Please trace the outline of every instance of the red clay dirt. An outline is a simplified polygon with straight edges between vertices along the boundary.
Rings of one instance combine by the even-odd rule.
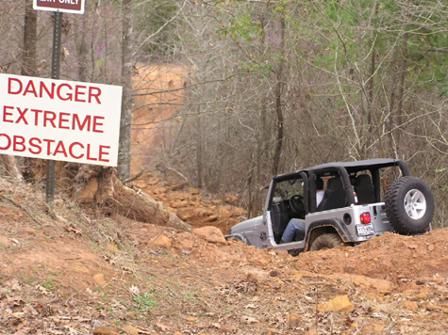
[[[132,154],[131,169],[133,174],[139,173],[142,169],[146,169],[153,164],[153,157],[159,149],[164,147],[165,142],[169,139],[173,137],[177,128],[177,123],[175,117],[184,102],[186,79],[188,70],[185,66],[170,64],[144,65],[139,64],[136,68],[133,80],[134,101],[134,105],[132,125]]]
[[[195,234],[142,223],[119,217],[107,218],[98,214],[89,216],[70,201],[58,199],[54,211],[49,215],[40,191],[27,185],[19,185],[0,179],[0,270],[0,334],[109,334],[186,334],[445,334],[448,327],[447,230],[443,229],[418,237],[407,237],[388,234],[358,246],[302,254],[295,258],[283,253],[256,249],[237,242],[211,242]],[[210,202],[213,212],[220,205]],[[200,203],[205,207],[209,200]]]
[[[425,278],[442,281],[448,277],[448,229],[439,229],[421,236],[405,236],[389,233],[356,247],[348,247],[341,249],[324,250],[318,253],[303,253],[293,265],[298,269],[303,269],[322,274],[343,273],[357,274],[375,278],[390,280],[396,283],[405,282],[410,278],[417,276],[421,281]]]
[[[246,211],[242,208],[235,205],[238,199],[237,195],[227,194],[222,197],[204,194],[201,190],[190,186],[177,176],[167,176],[163,177],[155,172],[150,173],[148,172],[134,182],[136,185],[155,199],[161,202],[167,207],[177,214],[177,216],[194,227],[211,226],[218,227],[226,235],[232,226],[245,218]]]

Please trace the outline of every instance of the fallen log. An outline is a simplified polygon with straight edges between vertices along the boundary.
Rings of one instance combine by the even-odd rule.
[[[92,168],[88,170],[80,170],[80,175],[75,179],[78,183],[75,188],[77,191],[77,197],[80,202],[94,201],[97,206],[109,214],[118,214],[133,220],[163,226],[172,227],[177,229],[191,231],[191,226],[184,222],[175,214],[166,209],[163,204],[157,201],[147,194],[138,189],[123,184],[116,174],[115,169],[109,168]]]

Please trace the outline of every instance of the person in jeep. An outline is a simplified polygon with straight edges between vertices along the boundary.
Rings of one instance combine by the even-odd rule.
[[[301,237],[303,238],[305,234],[305,220],[298,218],[292,218],[288,223],[282,235],[281,239],[281,243],[288,243]],[[324,182],[319,176],[316,181],[316,206],[319,206],[323,199],[325,191],[324,190]]]

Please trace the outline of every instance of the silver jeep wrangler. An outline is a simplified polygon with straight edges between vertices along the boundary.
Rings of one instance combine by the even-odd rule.
[[[434,209],[434,202],[432,194],[428,186],[418,178],[410,176],[409,168],[403,161],[392,159],[374,159],[360,161],[327,163],[292,173],[275,176],[271,181],[265,204],[263,215],[244,221],[232,227],[227,239],[236,239],[261,248],[271,248],[287,250],[291,254],[296,255],[302,251],[330,248],[344,244],[353,245],[367,240],[388,231],[407,235],[420,234],[430,230]],[[281,237],[288,223],[293,218],[303,219],[305,224],[305,232],[298,232],[293,242],[281,243]],[[316,198],[318,191],[315,185],[324,183],[323,197]]]

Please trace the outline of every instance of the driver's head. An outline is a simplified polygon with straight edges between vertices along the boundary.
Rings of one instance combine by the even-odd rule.
[[[316,185],[316,190],[323,190],[324,188],[324,184],[323,180],[319,177],[317,177],[315,185]]]

